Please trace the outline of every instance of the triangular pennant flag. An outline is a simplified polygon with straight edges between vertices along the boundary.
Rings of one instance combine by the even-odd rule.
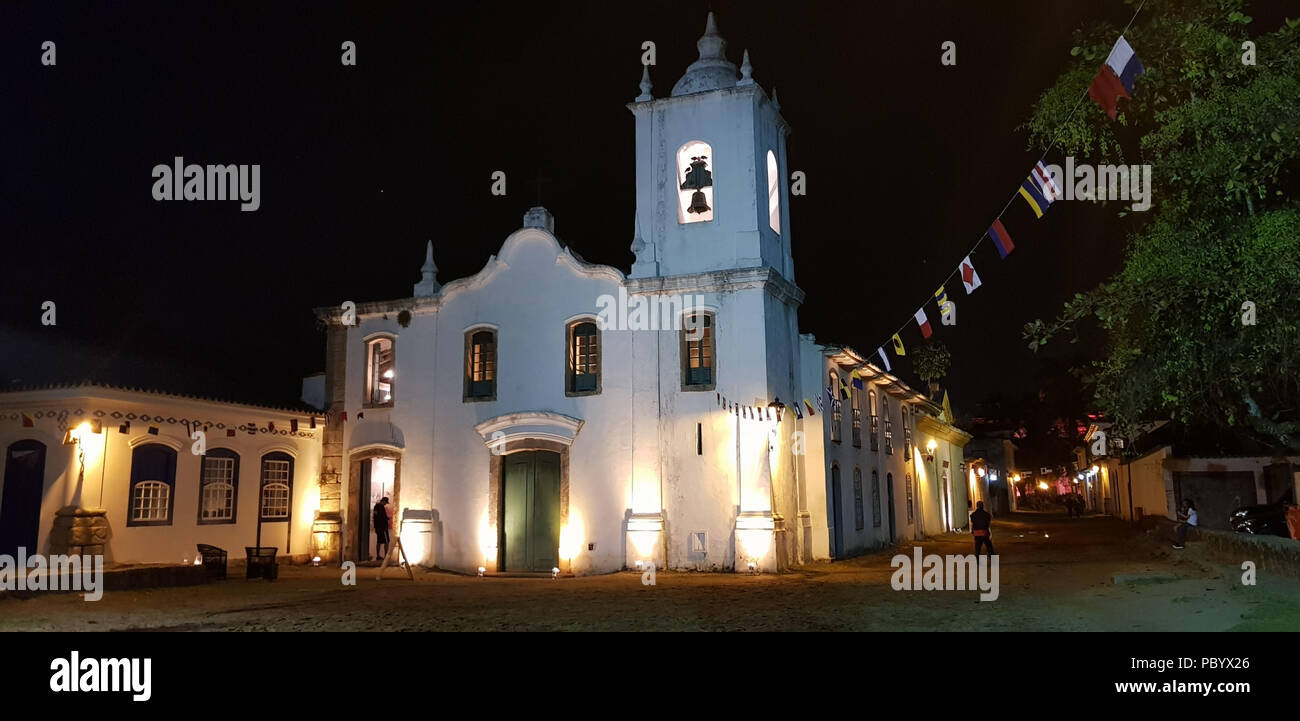
[[[797,420],[802,419],[803,415],[799,405],[797,403],[793,404],[789,404],[788,406],[795,414]]]
[[[825,413],[824,398],[824,394],[818,394],[817,399],[817,409],[822,412]]]
[[[893,347],[894,353],[899,356],[905,356],[906,352],[901,338],[897,332],[892,337]],[[888,364],[887,359],[885,364]]]
[[[967,294],[970,294],[982,284],[974,268],[969,256],[967,256],[959,266],[958,271]]]
[[[808,412],[809,416],[815,416],[816,414],[814,410],[813,405],[809,399],[805,398],[803,401],[806,408]]]
[[[29,415],[24,412],[21,416],[22,420],[22,426],[29,428],[34,427],[34,419]]]
[[[933,334],[927,317],[923,308],[917,311],[914,317],[924,338],[928,339]]]
[[[885,370],[888,372],[892,370],[890,363],[882,347],[878,347],[878,353],[883,363]],[[901,343],[898,343],[898,347],[901,347]],[[898,335],[895,335],[896,340]]]

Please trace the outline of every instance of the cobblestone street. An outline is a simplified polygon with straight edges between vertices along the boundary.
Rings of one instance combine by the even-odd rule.
[[[781,576],[658,572],[656,586],[644,586],[635,572],[580,578],[477,578],[435,571],[417,571],[414,584],[392,568],[383,582],[375,579],[377,568],[359,568],[356,587],[342,587],[337,569],[283,566],[277,582],[245,581],[234,572],[230,580],[196,587],[110,592],[98,603],[86,603],[79,593],[0,599],[0,630],[396,631],[401,630],[853,630],[857,631],[978,630],[1141,631],[1300,630],[1300,582],[1260,573],[1257,586],[1241,586],[1240,560],[1210,557],[1196,543],[1177,553],[1166,540],[1103,516],[1069,520],[1061,515],[1022,514],[994,523],[994,539],[1000,555],[1000,598],[981,604],[976,591],[894,591],[890,584],[892,556],[912,552],[909,545],[835,563],[818,563]],[[969,535],[952,534],[921,543],[925,554],[969,554]]]

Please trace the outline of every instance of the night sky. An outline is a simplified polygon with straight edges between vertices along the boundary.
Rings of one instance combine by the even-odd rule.
[[[958,308],[958,328],[941,328],[932,295],[1010,197],[1040,154],[1020,130],[1037,98],[1070,63],[1071,31],[1086,21],[1124,26],[1133,10],[1122,2],[898,2],[376,3],[7,3],[0,7],[0,235],[4,256],[0,296],[0,387],[85,377],[273,404],[297,398],[301,376],[324,369],[324,336],[315,324],[312,307],[409,296],[431,239],[442,284],[478,271],[537,200],[536,175],[543,174],[542,201],[556,216],[557,236],[588,260],[630,270],[634,203],[634,123],[625,105],[639,93],[641,42],[657,42],[654,96],[665,97],[691,61],[711,6],[735,64],[748,47],[757,82],[776,89],[789,124],[789,169],[807,173],[807,195],[790,200],[796,279],[808,296],[800,311],[800,330],[871,353],[922,304],[955,358],[948,384],[958,415],[974,413],[976,402],[1029,391],[1080,355],[1100,350],[1091,339],[1035,357],[1019,336],[1024,322],[1053,315],[1066,298],[1094,286],[1119,268],[1128,224],[1111,208],[1060,202],[1039,222],[1019,199],[1004,216],[1017,250],[1002,262],[987,241],[973,259],[985,285],[968,299],[955,279],[947,287]],[[242,213],[235,202],[153,201],[151,169],[179,155],[187,162],[261,164],[261,209]],[[957,42],[958,66],[940,66],[940,44]],[[494,170],[507,172],[508,196],[489,194]],[[57,302],[57,327],[41,327],[44,300]],[[57,66],[39,64],[44,40],[57,42]],[[340,44],[356,42],[358,66],[342,66]],[[902,334],[909,347],[921,340],[912,324]],[[921,388],[905,362],[894,368]]]

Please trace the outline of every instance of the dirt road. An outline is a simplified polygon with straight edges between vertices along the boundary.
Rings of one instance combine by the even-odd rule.
[[[1256,586],[1242,586],[1240,561],[1208,558],[1196,544],[1175,552],[1167,542],[1106,517],[1068,519],[1061,515],[1018,515],[995,523],[994,538],[1000,557],[1000,595],[997,601],[980,603],[977,591],[894,591],[890,584],[892,556],[913,553],[909,545],[835,563],[819,563],[782,575],[658,573],[656,586],[644,586],[635,572],[567,579],[478,578],[433,571],[417,571],[414,583],[393,573],[388,580],[375,581],[373,568],[359,569],[356,587],[342,586],[337,568],[282,567],[278,582],[236,579],[197,587],[113,592],[90,604],[77,593],[0,599],[0,630],[277,630],[850,630],[873,631],[944,630],[1206,630],[1300,630],[1300,582],[1260,574]],[[925,554],[970,554],[970,536],[948,535],[920,543]],[[1114,583],[1115,574],[1127,574],[1128,582]]]

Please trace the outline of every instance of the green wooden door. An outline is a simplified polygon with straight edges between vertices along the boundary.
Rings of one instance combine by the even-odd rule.
[[[548,572],[558,564],[558,547],[560,531],[560,464],[558,454],[542,451],[533,451],[507,455],[504,465],[504,478],[502,500],[502,551],[504,570]]]

